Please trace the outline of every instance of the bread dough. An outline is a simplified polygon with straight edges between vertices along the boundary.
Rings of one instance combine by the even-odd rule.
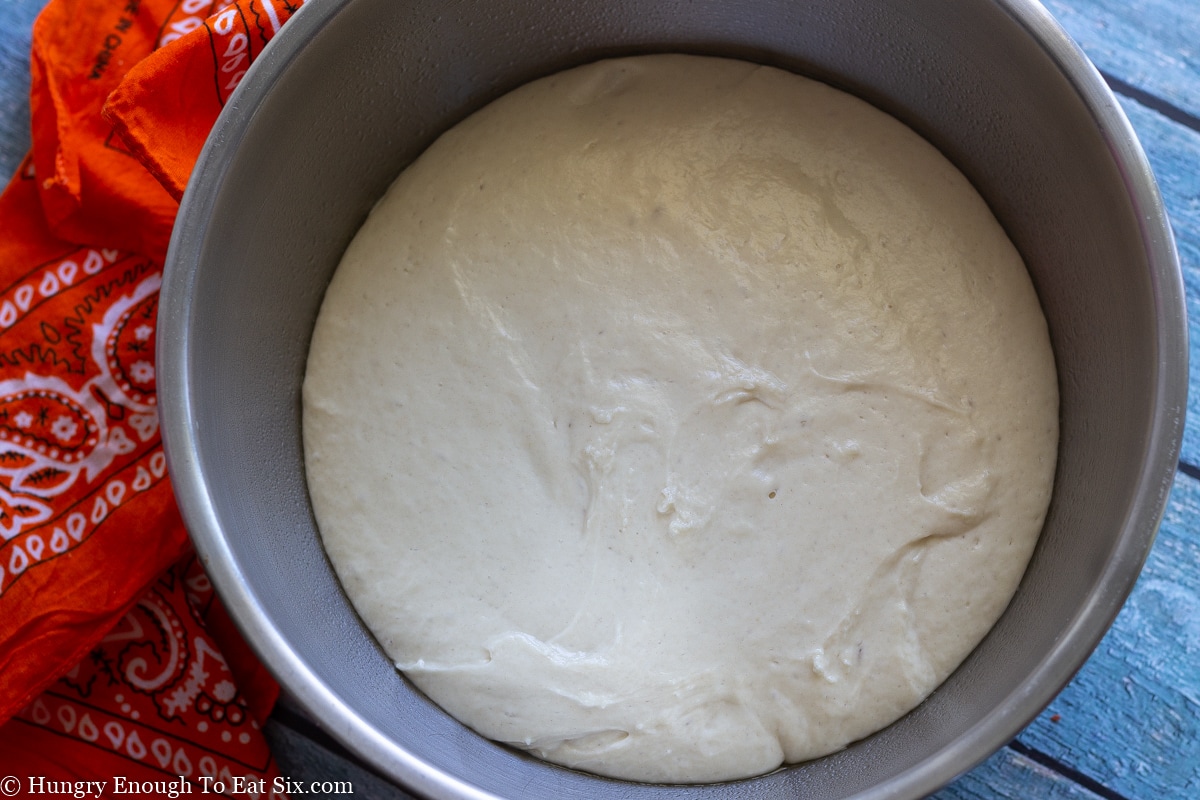
[[[749,776],[835,751],[901,717],[946,678],[987,632],[1014,593],[1040,530],[1050,494],[1057,447],[1057,387],[1046,325],[1023,262],[982,199],[943,156],[901,123],[848,94],[783,71],[732,60],[665,55],[605,61],[538,80],[500,99],[447,132],[398,178],[351,243],[329,288],[313,337],[303,395],[304,444],[311,497],[326,549],[351,601],[397,666],[445,710],[483,735],[571,767],[643,782],[706,782]]]

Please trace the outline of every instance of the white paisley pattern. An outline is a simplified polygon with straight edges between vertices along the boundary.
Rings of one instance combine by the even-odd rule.
[[[22,377],[0,381],[0,536],[7,540],[50,517],[51,509],[44,501],[57,496],[82,479],[89,483],[96,481],[118,456],[133,452],[139,442],[148,442],[158,434],[152,346],[156,297],[162,277],[157,272],[142,279],[131,292],[114,300],[100,322],[90,326],[91,342],[88,351],[98,374],[76,389],[60,377],[27,372]],[[135,351],[130,358],[120,348]]]

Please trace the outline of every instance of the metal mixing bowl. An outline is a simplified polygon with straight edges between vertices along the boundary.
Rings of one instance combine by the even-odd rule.
[[[1088,657],[1127,596],[1152,543],[1176,466],[1187,388],[1185,315],[1179,267],[1159,195],[1134,134],[1096,71],[1040,6],[1023,0],[518,0],[313,0],[297,14],[251,69],[214,128],[181,207],[162,290],[159,393],[170,468],[181,509],[213,579],[246,636],[285,687],[335,738],[411,790],[435,798],[882,798],[915,798],[934,790],[1003,745],[1037,714]],[[940,147],[979,188],[1025,257],[1047,316],[1058,365],[1061,395],[1061,442],[1056,485],[1042,538],[1017,595],[993,631],[942,687],[899,722],[840,753],[756,779],[702,787],[651,786],[610,781],[558,768],[490,743],[448,717],[397,674],[346,602],[321,548],[307,496],[302,463],[299,392],[310,332],[330,273],[367,211],[398,172],[441,132],[490,100],[531,79],[607,55],[676,50],[739,57],[787,68],[850,90],[899,117]]]

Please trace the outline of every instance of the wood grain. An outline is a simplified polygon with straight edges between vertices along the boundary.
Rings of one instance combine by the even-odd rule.
[[[1045,0],[1044,4],[1101,71],[1164,101],[1195,117],[1200,117],[1200,5],[1194,0]]]
[[[947,788],[931,796],[933,800],[1044,800],[1104,800],[1104,798],[1055,770],[1042,765],[1010,748],[1003,748],[982,764]]]

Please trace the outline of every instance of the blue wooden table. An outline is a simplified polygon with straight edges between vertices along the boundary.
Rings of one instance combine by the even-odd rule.
[[[1103,73],[1135,127],[1158,178],[1175,233],[1184,272],[1193,343],[1189,415],[1182,456],[1163,526],[1141,578],[1113,627],[1085,666],[1045,712],[1005,748],[934,796],[938,800],[1101,800],[1200,800],[1200,391],[1200,327],[1200,91],[1200,0],[1047,0],[1047,6]],[[284,702],[266,728],[284,775],[300,778],[352,781],[356,797],[397,799],[409,796],[373,774]],[[0,0],[0,174],[9,175],[28,147],[28,66],[29,24],[44,0]]]

